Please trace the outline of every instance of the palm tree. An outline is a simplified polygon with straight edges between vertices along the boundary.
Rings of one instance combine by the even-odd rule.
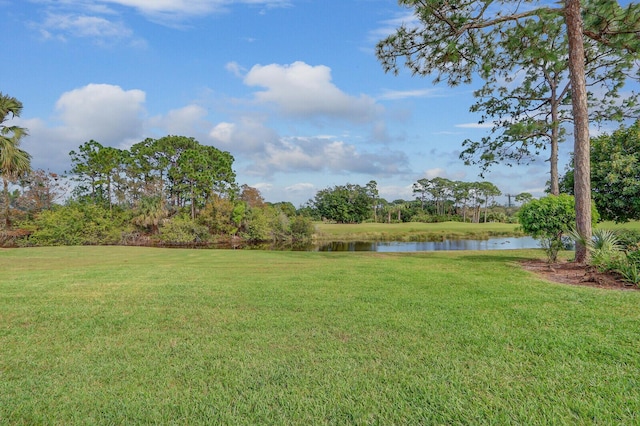
[[[9,229],[11,225],[10,216],[10,207],[9,182],[18,178],[26,174],[30,171],[30,162],[31,156],[25,151],[19,148],[14,144],[10,144],[0,149],[0,166],[3,183],[3,189],[5,208],[5,225],[6,229]]]
[[[138,214],[132,219],[133,223],[144,228],[150,228],[153,235],[158,234],[159,226],[162,220],[167,217],[167,213],[164,208],[164,205],[161,200],[161,196],[147,196],[140,199],[137,211]]]
[[[19,141],[27,133],[26,129],[16,126],[7,126],[4,122],[10,118],[19,117],[23,107],[22,103],[15,98],[4,94],[0,91],[0,150],[4,144],[14,139]]]
[[[0,93],[0,172],[3,182],[3,189],[5,209],[5,223],[6,229],[9,229],[11,224],[10,217],[10,209],[9,182],[29,172],[31,156],[25,151],[19,148],[21,138],[27,134],[27,130],[21,127],[15,126],[9,126],[4,123],[10,118],[18,117],[22,110],[22,103],[15,98]]]

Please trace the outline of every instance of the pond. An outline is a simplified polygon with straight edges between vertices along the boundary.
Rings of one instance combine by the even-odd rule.
[[[338,242],[320,243],[316,245],[303,248],[301,250],[312,251],[363,251],[386,252],[409,252],[432,251],[455,250],[492,250],[521,249],[540,248],[539,242],[531,237],[506,237],[502,238],[492,238],[485,240],[470,240],[456,239],[434,242],[430,241],[422,242]]]

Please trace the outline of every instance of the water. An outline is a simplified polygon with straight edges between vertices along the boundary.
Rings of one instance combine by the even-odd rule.
[[[540,248],[539,242],[531,237],[509,237],[505,238],[493,238],[485,240],[465,240],[459,239],[434,242],[334,242],[322,244],[308,248],[307,251],[363,251],[386,252],[410,252],[431,251],[454,250],[492,250],[521,249]]]

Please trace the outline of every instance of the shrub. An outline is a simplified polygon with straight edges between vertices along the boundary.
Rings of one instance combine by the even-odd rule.
[[[181,214],[164,221],[160,229],[159,239],[164,243],[169,244],[192,244],[205,243],[210,240],[210,235],[206,226],[198,223],[185,214]]]
[[[50,210],[45,210],[39,213],[33,223],[34,229],[28,239],[27,245],[45,246],[60,245],[104,245],[121,243],[122,233],[130,230],[129,219],[125,213],[116,209],[112,211],[96,204],[73,202],[64,206],[57,206]]]
[[[540,240],[542,246],[545,251],[550,262],[555,262],[559,251],[563,248],[562,236],[569,231],[574,224],[576,219],[575,212],[575,204],[574,197],[566,194],[561,194],[557,196],[552,195],[531,201],[522,206],[518,214],[519,222],[524,232]],[[593,206],[592,218],[594,225],[598,219],[597,212]]]
[[[586,245],[591,254],[590,264],[601,271],[617,271],[625,262],[625,256],[622,250],[619,239],[615,231],[604,229],[596,229],[593,233],[592,240]]]
[[[311,219],[307,217],[298,215],[293,218],[290,223],[290,228],[291,236],[294,241],[306,241],[310,239],[313,235],[315,231],[315,227]]]

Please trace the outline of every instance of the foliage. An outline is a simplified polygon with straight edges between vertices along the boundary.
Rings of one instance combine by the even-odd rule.
[[[34,230],[24,244],[35,246],[70,245],[103,245],[120,244],[122,232],[127,232],[129,219],[125,213],[115,210],[110,212],[108,208],[99,205],[88,203],[72,202],[63,206],[56,206],[49,210],[44,210],[38,214],[33,223]]]
[[[622,127],[611,134],[605,134],[591,139],[590,157],[593,198],[604,220],[623,222],[640,218],[640,120],[637,120],[634,124],[628,127]],[[574,183],[573,161],[568,167],[560,182],[562,190],[572,195]]]
[[[586,245],[591,254],[590,265],[594,266],[602,271],[617,271],[626,259],[624,254],[621,249],[622,247],[618,236],[616,232],[608,229],[599,228],[594,231],[592,239]]]
[[[206,226],[213,235],[235,235],[240,228],[243,217],[240,213],[240,209],[244,209],[244,202],[241,207],[236,207],[236,203],[232,199],[214,194],[209,200],[198,216],[198,222]]]
[[[540,240],[547,254],[549,262],[555,262],[559,251],[563,248],[562,238],[563,234],[569,232],[575,221],[575,202],[572,196],[565,194],[561,194],[557,196],[552,195],[535,200],[533,200],[522,206],[518,214],[519,222],[524,232]],[[592,215],[594,222],[597,220],[597,213],[594,208]]]
[[[634,219],[640,219],[640,119],[631,126],[618,130],[610,135],[603,135],[592,139],[591,146],[591,169],[593,196],[595,202],[604,219],[622,222]]]
[[[91,140],[81,145],[78,150],[70,152],[72,163],[70,177],[78,183],[75,193],[76,199],[86,199],[96,203],[128,205],[136,204],[141,197],[160,197],[161,203],[160,209],[168,211],[167,204],[173,207],[174,212],[183,207],[188,207],[194,219],[198,210],[202,208],[213,194],[229,196],[235,189],[235,174],[232,169],[233,157],[228,153],[211,146],[202,145],[193,138],[181,136],[166,136],[159,139],[147,139],[132,146],[130,150],[121,150],[104,146],[97,141]]]
[[[198,223],[189,216],[185,214],[178,214],[168,219],[164,220],[162,226],[160,227],[159,240],[166,244],[173,245],[184,245],[204,243],[209,242],[210,236],[207,227]]]
[[[132,221],[133,224],[151,232],[151,234],[157,234],[163,219],[167,217],[167,213],[159,196],[144,196],[138,200],[136,208],[134,209]]]
[[[626,253],[626,257],[625,261],[618,266],[617,271],[623,278],[626,281],[639,287],[640,287],[640,252],[637,247],[634,251],[630,251]]]
[[[367,187],[348,183],[345,185],[340,185],[322,190],[315,194],[315,198],[310,203],[319,216],[327,220],[335,221],[341,223],[360,223],[367,219],[371,214],[373,202]]]
[[[308,217],[299,215],[291,217],[287,216],[283,211],[278,208],[269,206],[249,208],[241,235],[249,241],[258,242],[300,242],[309,240],[312,236],[315,230],[312,220]]]
[[[292,240],[298,242],[310,240],[315,232],[315,227],[311,219],[306,216],[298,215],[291,219],[290,224],[290,233]]]

